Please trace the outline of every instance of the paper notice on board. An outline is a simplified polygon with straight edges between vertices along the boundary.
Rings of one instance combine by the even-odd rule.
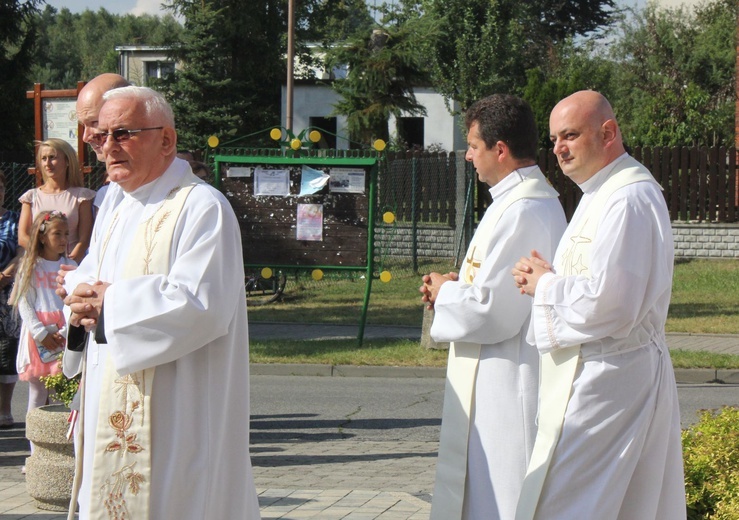
[[[232,167],[227,168],[226,175],[228,177],[251,177],[253,168],[249,167]]]
[[[285,169],[276,170],[259,168],[255,168],[254,173],[254,196],[289,196],[289,170]]]
[[[76,100],[63,98],[45,98],[43,104],[42,120],[43,132],[43,139],[55,138],[62,139],[72,146],[74,150],[78,150],[78,123],[76,109]]]
[[[329,179],[329,176],[323,172],[303,165],[301,175],[301,187],[299,196],[304,196],[313,194],[321,190],[327,183]]]
[[[365,193],[365,170],[361,169],[341,168],[331,168],[330,173],[329,187],[331,193]]]
[[[320,204],[297,204],[297,240],[316,241],[323,241],[323,206]]]

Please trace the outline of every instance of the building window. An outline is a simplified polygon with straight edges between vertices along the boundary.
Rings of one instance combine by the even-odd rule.
[[[175,68],[175,64],[173,62],[151,61],[147,61],[146,64],[146,75],[147,79],[152,78],[161,79],[166,77],[170,74],[174,73]]]
[[[397,132],[400,139],[406,144],[408,149],[424,149],[424,117],[402,117],[397,119]]]
[[[337,144],[336,134],[337,130],[337,117],[309,117],[309,123],[310,127],[319,130],[321,133],[322,137],[318,144],[319,148],[324,148],[335,149]]]

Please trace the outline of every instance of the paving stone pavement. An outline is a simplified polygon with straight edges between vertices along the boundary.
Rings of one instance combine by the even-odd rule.
[[[433,485],[438,442],[378,442],[342,440],[316,443],[256,443],[251,446],[255,480],[263,519],[295,520],[313,518],[319,520],[427,520],[430,512],[430,495]],[[67,514],[38,510],[26,492],[25,479],[19,470],[29,453],[23,423],[16,423],[15,428],[0,430],[0,520],[64,520]],[[358,328],[317,325],[291,327],[284,324],[251,324],[250,337],[255,338],[310,338],[337,337],[356,338]],[[667,341],[671,349],[700,350],[722,353],[739,354],[739,336],[670,334]],[[420,329],[416,327],[367,327],[364,337],[397,337],[420,338]],[[407,377],[443,377],[443,371],[403,371]],[[331,367],[325,375],[342,375],[341,370]],[[727,372],[719,375],[729,378],[739,375]],[[379,375],[376,370],[368,370],[367,375]]]
[[[294,520],[312,518],[319,520],[427,520],[430,510],[430,491],[433,485],[438,442],[379,442],[342,440],[317,443],[255,443],[251,449],[255,480],[263,519]],[[0,431],[2,446],[0,453],[0,520],[32,519],[37,520],[66,520],[66,513],[46,512],[36,508],[32,499],[26,492],[25,478],[19,470],[29,453],[23,423],[16,423],[14,428]]]

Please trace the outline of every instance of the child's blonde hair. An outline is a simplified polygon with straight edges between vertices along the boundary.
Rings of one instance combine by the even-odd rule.
[[[60,211],[42,211],[34,220],[30,235],[29,246],[20,264],[18,271],[17,281],[12,291],[11,300],[12,305],[17,306],[19,301],[27,292],[31,287],[31,283],[36,266],[42,249],[41,238],[51,227],[54,222],[62,222],[68,226],[67,216]]]

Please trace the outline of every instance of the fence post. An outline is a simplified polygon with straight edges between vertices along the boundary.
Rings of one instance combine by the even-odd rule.
[[[465,229],[467,222],[468,202],[465,152],[460,151],[455,154],[455,245],[457,243],[455,261],[455,266],[458,267],[460,263],[459,255],[466,252],[463,248],[465,237]],[[471,204],[471,197],[469,201]]]
[[[417,208],[418,200],[417,194],[418,190],[417,168],[418,158],[416,153],[414,153],[412,159],[411,198],[411,224],[412,228],[411,232],[412,240],[412,260],[414,273],[418,274],[418,260],[417,241],[418,216],[419,208]]]

